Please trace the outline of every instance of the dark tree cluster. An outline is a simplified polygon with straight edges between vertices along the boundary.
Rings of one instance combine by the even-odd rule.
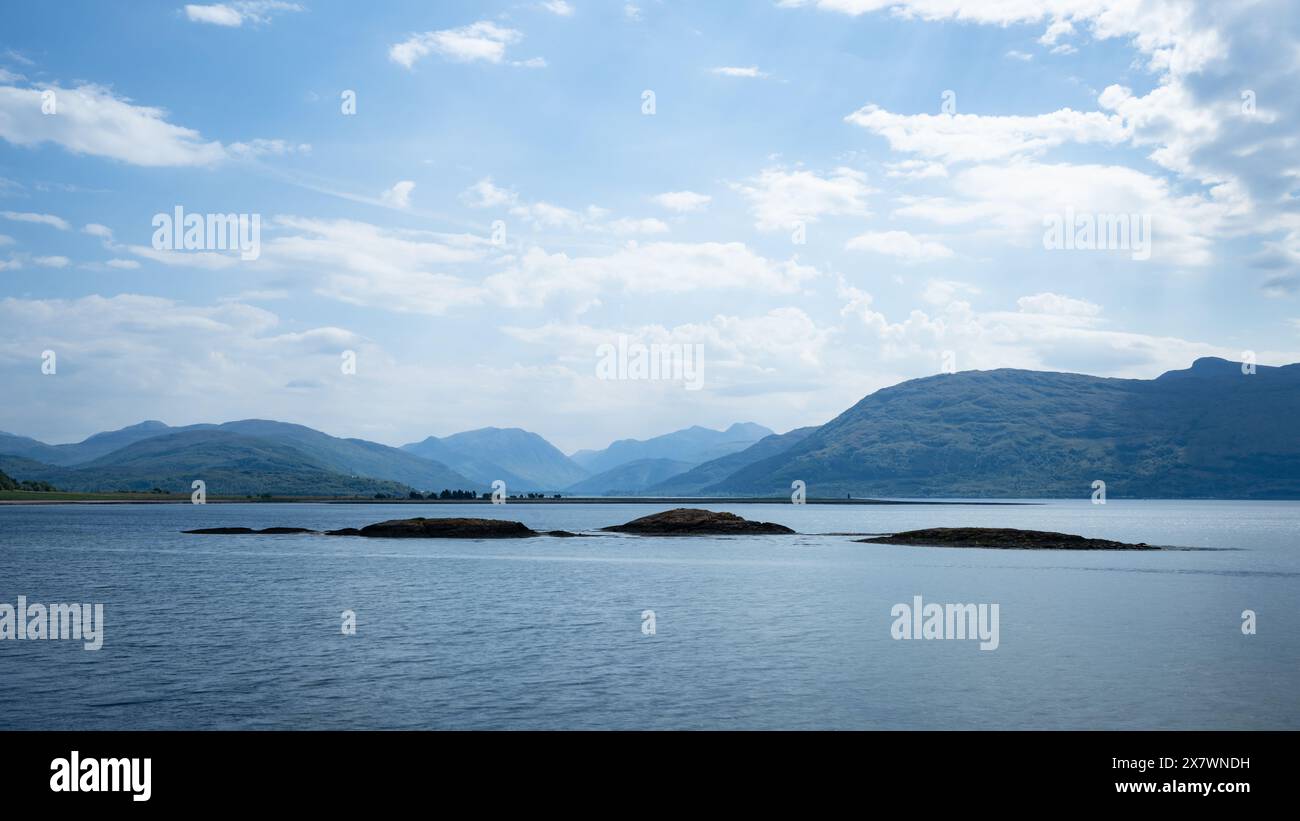
[[[27,480],[20,481],[12,478],[0,470],[0,490],[8,490],[13,491],[17,490],[35,492],[56,492],[57,488],[47,482]]]

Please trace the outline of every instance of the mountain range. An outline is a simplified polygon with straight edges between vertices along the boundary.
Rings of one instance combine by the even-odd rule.
[[[588,473],[540,435],[517,428],[499,428],[491,427],[456,434],[442,438],[431,436],[420,442],[403,445],[401,451],[439,462],[465,475],[486,478],[487,483],[499,479],[506,482],[508,490],[539,491],[563,489],[587,477]]]
[[[669,459],[694,465],[745,449],[774,431],[753,422],[734,424],[722,431],[696,426],[644,440],[625,439],[616,441],[603,450],[582,450],[572,454],[573,461],[592,473],[597,474],[634,461],[650,459]]]
[[[804,480],[809,496],[1089,498],[1093,481],[1105,482],[1107,496],[1139,498],[1300,498],[1300,364],[1245,370],[1240,363],[1204,357],[1187,369],[1168,372],[1152,380],[1104,378],[1075,374],[1004,369],[946,374],[908,381],[877,391],[786,448],[758,459],[700,490],[709,495],[789,494],[792,481]]]
[[[961,372],[915,379],[873,392],[827,423],[777,434],[756,423],[737,423],[723,430],[693,427],[644,440],[625,439],[567,456],[537,434],[517,428],[484,428],[394,447],[359,439],[339,438],[297,424],[257,420],[172,427],[156,420],[94,435],[79,443],[53,445],[0,432],[0,470],[17,481],[44,482],[69,491],[162,490],[188,493],[192,479],[204,479],[212,495],[394,495],[450,489],[486,491],[496,478],[506,482],[508,492],[536,491],[574,495],[724,496],[787,496],[794,480],[806,482],[808,497],[1087,497],[1098,479],[1113,497],[1174,498],[1300,498],[1300,364],[1248,370],[1224,359],[1206,358],[1148,381],[1012,369]]]
[[[204,479],[211,493],[221,495],[294,495],[333,496],[408,495],[411,491],[470,490],[483,493],[498,479],[506,482],[507,492],[633,493],[728,449],[745,448],[750,430],[762,431],[761,426],[740,424],[723,431],[696,427],[648,440],[653,447],[683,456],[681,460],[657,460],[665,465],[648,471],[608,456],[603,462],[624,475],[608,482],[590,472],[535,433],[516,428],[484,428],[442,437],[432,437],[396,448],[360,439],[335,437],[301,425],[267,420],[251,420],[175,427],[153,419],[124,428],[96,434],[79,443],[52,445],[27,437],[0,432],[0,467],[22,480],[44,482],[64,490],[84,492],[162,490],[188,493],[193,479]],[[627,462],[638,462],[634,440],[617,443]]]

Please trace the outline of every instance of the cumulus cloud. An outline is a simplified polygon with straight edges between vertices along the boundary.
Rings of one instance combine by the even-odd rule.
[[[405,209],[409,207],[411,193],[415,187],[414,181],[404,180],[396,183],[382,194],[382,201],[396,208]]]
[[[950,20],[1006,27],[1013,24],[1044,24],[1044,44],[1055,44],[1077,26],[1085,26],[1089,35],[1097,40],[1124,38],[1147,57],[1150,69],[1181,74],[1199,70],[1227,53],[1227,45],[1216,28],[1191,4],[1177,0],[1150,0],[1138,3],[1100,3],[1093,0],[1075,0],[987,2],[980,0],[779,0],[779,5],[788,7],[815,6],[823,10],[856,16],[886,10],[897,16],[932,21]]]
[[[1038,153],[1068,142],[1117,144],[1127,139],[1130,133],[1121,116],[1094,112],[1077,112],[1067,108],[1046,114],[1029,116],[958,114],[898,114],[887,111],[873,104],[864,107],[846,117],[847,121],[885,138],[893,151],[919,154],[924,157],[949,163],[991,160]]]
[[[1214,260],[1212,237],[1231,231],[1233,224],[1247,219],[1231,196],[1180,195],[1165,179],[1121,166],[1058,163],[1017,162],[1006,165],[976,165],[953,176],[953,196],[905,198],[894,213],[949,226],[963,225],[978,228],[981,233],[1027,246],[1042,245],[1045,221],[1053,217],[1097,218],[1103,215],[1146,216],[1151,226],[1151,259],[1176,265],[1206,265]]]
[[[567,17],[572,16],[575,12],[574,6],[565,0],[544,0],[541,4],[542,8],[558,16]]]
[[[1093,317],[1099,315],[1102,310],[1100,305],[1084,300],[1047,292],[1034,295],[1022,297],[1017,300],[1018,307],[1022,312],[1057,316],[1080,317]]]
[[[483,295],[477,284],[454,273],[458,265],[482,260],[487,240],[462,236],[439,236],[395,231],[353,220],[326,220],[286,216],[274,219],[279,235],[263,243],[261,263],[276,270],[311,272],[319,294],[351,304],[371,306],[404,313],[444,314],[452,307],[479,304]]]
[[[593,205],[577,210],[545,201],[526,201],[515,191],[497,186],[490,177],[484,177],[460,193],[460,200],[469,207],[477,209],[498,209],[522,220],[535,229],[561,229],[574,232],[603,233],[617,235],[666,233],[669,229],[667,224],[655,218],[624,218],[610,219],[608,209]]]
[[[500,26],[489,21],[480,21],[463,27],[412,34],[407,40],[389,47],[389,59],[409,70],[422,58],[431,54],[437,54],[451,61],[468,63],[479,61],[498,64],[504,61],[507,47],[522,40],[524,35],[518,30]]]
[[[1017,299],[1017,311],[979,311],[953,293],[931,301],[937,306],[934,311],[912,310],[906,318],[893,320],[876,310],[870,294],[842,283],[839,291],[844,303],[842,314],[849,322],[839,343],[859,355],[877,357],[883,367],[914,376],[938,372],[943,352],[954,352],[958,370],[1012,367],[1039,370],[1079,371],[1105,376],[1149,379],[1166,371],[1184,368],[1197,357],[1210,356],[1234,358],[1240,355],[1239,347],[1109,328],[1100,307],[1086,300],[1055,293],[1040,293]],[[1296,351],[1261,352],[1262,361],[1291,362],[1300,357]]]
[[[824,216],[864,216],[868,214],[866,199],[874,190],[868,187],[865,173],[846,167],[840,167],[825,175],[806,170],[765,169],[757,176],[733,187],[748,199],[759,230],[786,230],[798,223],[813,222]]]
[[[639,234],[659,234],[666,233],[670,230],[667,224],[657,218],[619,218],[609,222],[609,229],[615,234],[621,236]]]
[[[948,171],[944,163],[920,160],[903,160],[885,163],[887,177],[902,179],[928,179],[943,178],[948,176]]]
[[[572,256],[532,247],[504,271],[489,277],[483,282],[498,301],[507,306],[538,306],[559,295],[582,296],[610,289],[635,294],[681,294],[699,291],[734,290],[776,294],[797,293],[805,282],[819,275],[815,269],[792,260],[772,261],[756,253],[742,243],[689,243],[657,242],[628,245],[612,254],[600,256]]]
[[[652,201],[664,208],[681,213],[688,213],[703,210],[712,200],[711,196],[697,193],[689,190],[666,192],[652,197]]]
[[[846,245],[847,250],[867,251],[899,258],[906,261],[922,262],[948,258],[953,256],[953,250],[937,241],[925,240],[907,232],[894,230],[883,232],[868,232],[857,236],[849,240]]]
[[[1064,186],[1055,200],[1087,200],[1096,212],[1147,209],[1166,261],[1174,265],[1209,265],[1223,241],[1253,236],[1265,255],[1300,229],[1294,210],[1294,112],[1300,105],[1295,79],[1300,72],[1297,50],[1277,48],[1281,26],[1259,26],[1259,19],[1287,20],[1286,3],[1267,0],[1249,8],[1157,0],[1142,3],[1102,4],[1079,0],[1044,3],[977,3],[953,0],[785,0],[788,6],[814,5],[826,11],[855,15],[876,12],[927,20],[954,20],[1000,26],[1015,24],[1042,25],[1038,44],[1059,53],[1082,47],[1089,40],[1124,39],[1143,57],[1155,83],[1144,93],[1114,82],[1097,95],[1097,111],[1062,109],[1037,115],[901,114],[868,104],[845,119],[884,139],[892,150],[913,155],[908,168],[890,164],[887,174],[900,179],[940,179],[939,167],[921,175],[922,162],[941,163],[953,177],[953,189],[968,191],[975,178],[1000,188],[971,197],[905,198],[897,215],[919,215],[949,224],[985,222],[984,233],[1042,214],[1046,192],[1020,172],[1031,167],[1047,171],[1047,184]],[[1044,155],[1072,145],[1093,147],[1094,161],[1075,165],[1047,161]],[[1284,294],[1299,272],[1290,270],[1272,273],[1259,284],[1271,295]],[[954,172],[962,164],[984,167],[974,174]],[[1147,164],[1133,159],[1132,148],[1145,149]]]

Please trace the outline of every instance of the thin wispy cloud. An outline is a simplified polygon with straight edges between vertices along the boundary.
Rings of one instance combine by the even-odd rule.
[[[68,222],[62,218],[51,214],[27,212],[2,211],[0,217],[15,222],[23,222],[50,226],[63,231],[69,230],[70,226]]]
[[[760,70],[757,66],[722,66],[712,68],[711,72],[716,75],[728,77],[741,78],[760,79],[769,78],[769,74]]]
[[[274,16],[281,13],[303,11],[303,7],[296,3],[273,0],[236,0],[235,2],[208,4],[185,4],[184,11],[186,18],[192,22],[231,28],[239,27],[245,24],[268,24]]]

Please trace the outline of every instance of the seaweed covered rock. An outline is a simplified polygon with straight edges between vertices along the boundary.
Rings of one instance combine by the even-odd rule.
[[[1133,544],[1101,539],[1091,539],[1076,535],[1053,532],[1002,528],[937,528],[909,531],[857,540],[866,543],[965,548],[1016,549],[1111,550],[1155,550],[1160,548],[1141,543]]]
[[[466,538],[470,539],[493,538],[522,538],[541,535],[519,522],[494,519],[466,518],[413,518],[386,521],[361,527],[358,535],[365,537],[406,538]]]
[[[642,535],[667,536],[717,535],[768,535],[791,534],[796,532],[785,526],[773,523],[750,521],[730,513],[688,508],[678,508],[639,518],[625,524],[602,528],[606,531]]]

